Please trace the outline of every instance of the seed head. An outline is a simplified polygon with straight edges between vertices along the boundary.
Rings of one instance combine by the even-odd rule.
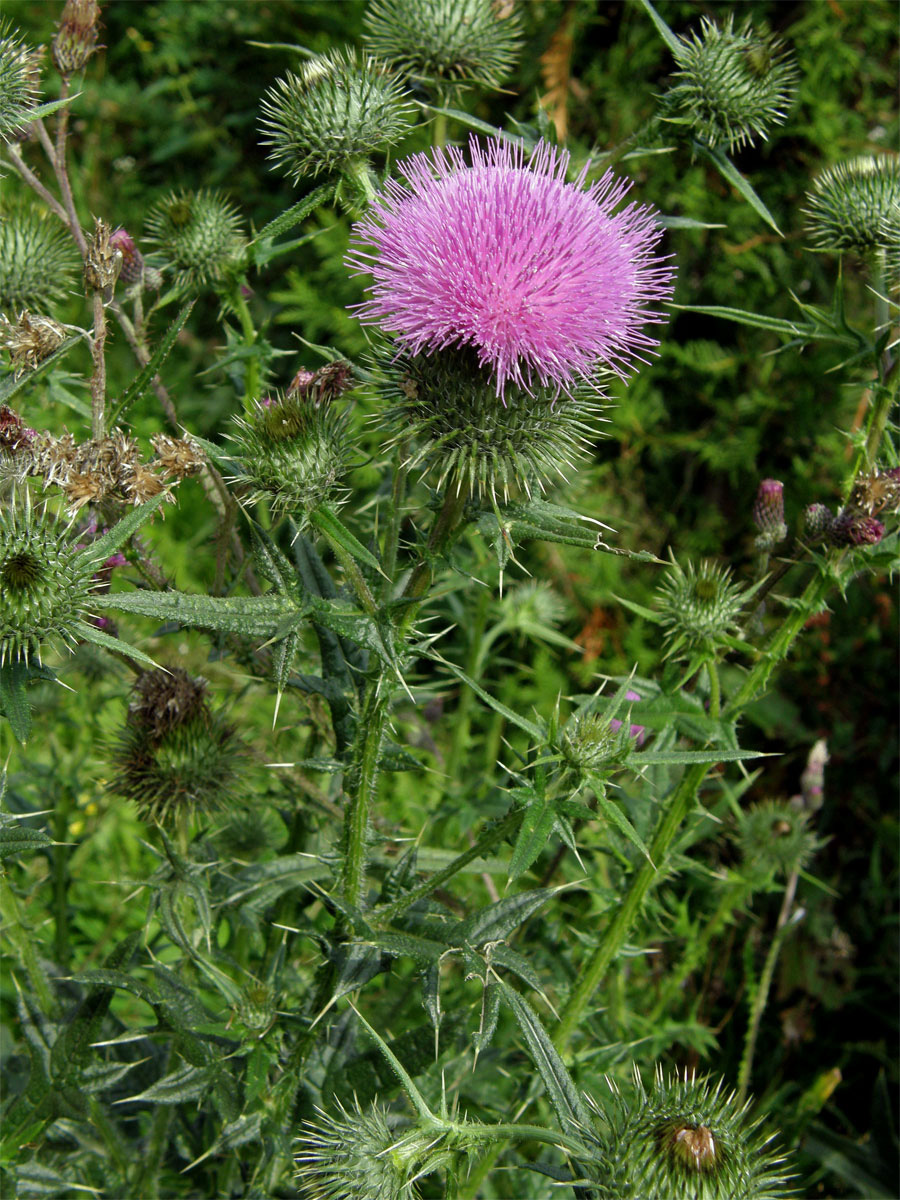
[[[572,184],[565,181],[570,155],[541,142],[531,155],[500,141],[481,146],[474,137],[470,142],[471,166],[456,147],[417,155],[398,165],[404,182],[389,180],[364,219],[354,227],[347,263],[354,272],[373,274],[369,300],[359,308],[360,319],[395,335],[398,348],[414,356],[470,347],[494,380],[496,395],[503,399],[510,384],[525,392],[537,387],[568,393],[603,367],[624,377],[657,343],[643,332],[643,324],[664,319],[652,306],[671,295],[672,271],[654,251],[661,235],[650,210],[631,204],[616,212],[630,185],[608,174],[586,189],[586,166]]]
[[[495,88],[500,86],[514,66],[521,43],[519,19],[514,4],[499,5],[495,0],[371,0],[365,18],[365,42],[375,56],[389,63],[416,83],[423,83],[449,95],[467,85],[479,83]]]
[[[372,154],[400,140],[409,130],[413,114],[402,87],[374,59],[351,52],[334,52],[309,61],[297,75],[291,73],[276,82],[262,103],[264,143],[272,147],[271,157],[279,169],[297,182],[306,177],[340,173],[368,159]]]
[[[50,318],[21,312],[14,323],[0,313],[0,346],[8,352],[16,378],[28,370],[33,370],[62,344],[66,337],[66,331],[62,325]]]
[[[217,284],[238,267],[246,245],[240,218],[233,206],[218,193],[204,190],[199,192],[174,192],[154,206],[148,214],[146,224],[148,239],[156,244],[160,267],[173,271],[177,287],[185,289],[199,289]]]
[[[45,312],[64,298],[72,283],[75,266],[75,251],[65,231],[49,214],[23,201],[6,204],[0,201],[0,310],[12,319],[25,309],[32,314]]]
[[[900,162],[895,155],[862,156],[836,165],[821,173],[806,197],[807,228],[816,249],[835,252],[854,251],[863,254],[878,250],[897,255],[900,250]]]
[[[100,291],[110,296],[121,269],[123,261],[123,254],[111,240],[111,233],[109,225],[99,218],[95,218],[94,234],[87,241],[87,251],[84,262],[84,275],[85,283],[89,291]]]
[[[678,115],[677,119],[688,123],[697,137],[711,147],[722,147],[730,153],[767,137],[771,127],[784,121],[797,78],[797,69],[779,40],[755,30],[748,19],[735,31],[733,17],[730,13],[721,27],[707,17],[701,18],[700,32],[679,38],[679,49],[674,53],[680,69],[676,74],[677,84],[668,94],[667,99]]]

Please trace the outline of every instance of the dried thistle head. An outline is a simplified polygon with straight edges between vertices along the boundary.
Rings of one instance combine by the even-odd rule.
[[[157,455],[154,465],[165,475],[180,480],[198,474],[204,466],[206,458],[199,446],[188,437],[175,438],[163,433],[151,436],[151,444]]]
[[[52,44],[53,57],[58,69],[63,76],[68,76],[83,69],[89,59],[97,48],[98,27],[100,10],[97,0],[66,0]]]
[[[0,346],[8,352],[16,378],[28,370],[33,370],[62,344],[66,337],[66,329],[50,317],[34,315],[23,310],[15,321],[11,321],[0,312]]]
[[[207,681],[201,677],[194,677],[182,668],[147,670],[138,677],[133,686],[132,700],[129,705],[129,720],[147,730],[151,737],[159,739],[169,730],[191,719],[206,708]]]
[[[116,244],[111,242],[111,230],[109,225],[100,218],[95,218],[94,232],[87,240],[87,252],[85,256],[83,269],[85,284],[89,291],[99,291],[111,298],[112,290],[121,270],[124,256]]]
[[[36,431],[27,427],[18,415],[6,405],[0,405],[0,464],[4,459],[13,460],[21,452],[25,451],[25,457],[37,435]]]

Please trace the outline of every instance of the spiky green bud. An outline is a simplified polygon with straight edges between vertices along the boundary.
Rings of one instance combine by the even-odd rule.
[[[26,496],[25,504],[5,501],[0,520],[0,663],[39,659],[45,643],[58,641],[70,646],[76,641],[79,626],[89,614],[94,574],[101,564],[87,549],[77,548],[66,539],[72,524],[62,527],[46,509],[36,513]]]
[[[431,355],[397,356],[386,350],[379,364],[384,381],[382,394],[392,403],[385,415],[393,431],[392,443],[408,446],[406,466],[422,472],[437,489],[467,490],[475,498],[508,499],[511,493],[534,494],[556,479],[565,479],[579,458],[587,454],[600,434],[601,409],[596,392],[584,383],[570,396],[536,386],[531,393],[507,383],[504,403],[496,396],[496,385],[471,348],[447,349]]]
[[[713,1087],[709,1079],[688,1075],[666,1079],[659,1068],[648,1091],[636,1069],[634,1087],[626,1097],[610,1082],[611,1096],[601,1105],[591,1101],[600,1118],[600,1130],[605,1152],[598,1157],[600,1172],[599,1200],[673,1200],[677,1197],[693,1200],[784,1200],[789,1193],[788,1176],[783,1167],[784,1159],[771,1148],[772,1138],[760,1131],[760,1122],[748,1118],[749,1104],[739,1104],[734,1093],[724,1093],[721,1082]]]
[[[850,250],[863,253],[879,250],[896,254],[900,248],[900,163],[895,156],[885,155],[863,156],[835,165],[821,174],[806,197],[804,212],[807,218],[807,229],[817,250],[838,252]]]
[[[257,805],[252,809],[240,809],[230,814],[227,823],[216,832],[216,841],[221,858],[229,858],[239,862],[246,862],[261,858],[279,849],[287,839],[287,830],[280,816],[273,809]]]
[[[425,82],[445,92],[476,83],[498,88],[514,66],[520,45],[519,20],[514,3],[495,0],[372,0],[365,16],[365,42],[373,54],[389,63],[418,83]]]
[[[413,113],[401,87],[374,59],[351,52],[323,55],[305,64],[297,75],[291,73],[276,82],[262,102],[264,142],[273,148],[270,156],[281,170],[296,182],[303,178],[352,170],[376,152],[397,142],[408,132]]]
[[[252,1034],[258,1037],[263,1035],[270,1028],[276,1017],[276,996],[273,988],[268,983],[252,980],[242,988],[239,1000],[234,1011],[235,1019]]]
[[[65,297],[72,284],[76,262],[76,255],[70,237],[59,223],[48,214],[25,201],[0,205],[0,310],[13,319],[24,310],[34,313],[43,313]]]
[[[809,813],[791,804],[776,800],[768,800],[742,812],[739,819],[736,840],[744,864],[755,874],[789,876],[805,867],[821,844],[809,827]]]
[[[731,152],[766,138],[771,127],[783,122],[797,78],[797,70],[779,40],[755,30],[748,19],[735,31],[733,17],[730,13],[721,26],[706,17],[701,18],[700,32],[678,39],[676,85],[668,94],[667,103],[678,113],[676,120],[689,126],[697,138],[711,147],[720,147]]]
[[[239,470],[232,482],[250,489],[252,499],[266,499],[276,512],[291,514],[302,526],[311,512],[327,501],[334,503],[341,499],[341,481],[347,469],[350,447],[347,430],[347,410],[340,411],[326,400],[318,401],[297,393],[275,395],[256,404],[250,414],[235,421],[239,432],[232,436],[236,445]]]
[[[197,192],[184,191],[174,192],[153,206],[146,219],[147,238],[157,245],[157,265],[172,272],[176,286],[185,289],[199,289],[219,283],[231,273],[239,270],[246,244],[239,213],[220,193],[205,190]]]
[[[165,825],[199,811],[208,811],[227,805],[247,771],[247,749],[231,724],[206,701],[204,680],[193,680],[183,671],[159,670],[144,673],[135,684],[135,695],[126,722],[109,752],[114,774],[110,786],[113,791],[136,804],[140,817]]]
[[[684,651],[708,654],[713,653],[739,632],[737,618],[747,598],[745,591],[731,580],[731,569],[710,561],[703,561],[697,569],[691,561],[685,570],[674,558],[656,594],[661,623],[665,628],[670,654]]]
[[[559,743],[561,760],[579,773],[590,772],[604,772],[611,773],[622,765],[634,751],[636,743],[628,730],[623,729],[622,722],[597,713],[573,716],[564,727]]]
[[[297,1141],[299,1148],[295,1156],[299,1186],[305,1200],[415,1200],[420,1194],[414,1178],[439,1165],[443,1158],[432,1137],[415,1128],[398,1135],[391,1128],[386,1110],[376,1102],[363,1110],[357,1102],[350,1111],[339,1105],[340,1116],[321,1112],[318,1121],[307,1123]]]
[[[38,90],[40,53],[25,45],[6,22],[0,22],[0,141],[10,143],[29,125],[31,111],[34,107]]]

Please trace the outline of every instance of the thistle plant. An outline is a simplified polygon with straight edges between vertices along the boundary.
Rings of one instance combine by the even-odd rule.
[[[301,6],[243,5],[223,24],[219,5],[170,5],[154,30],[137,11],[70,0],[20,9],[28,30],[0,33],[0,350],[0,912],[10,987],[0,993],[5,1062],[0,1189],[10,1194],[412,1200],[781,1198],[820,1187],[842,1195],[863,1177],[892,1194],[879,1131],[828,1107],[839,1061],[848,1097],[878,1090],[891,1036],[875,953],[888,960],[894,855],[883,797],[891,765],[884,643],[892,631],[900,491],[896,413],[893,116],[872,99],[884,34],[877,6],[850,6],[836,67],[829,6],[800,7],[783,38],[726,10],[679,37],[646,0],[602,28],[608,51],[595,61],[593,8],[480,0],[381,0],[362,6]],[[767,155],[732,156],[775,134],[797,90],[809,135]],[[846,163],[817,174],[843,104],[855,110],[842,135]],[[676,62],[669,94],[643,68],[671,62],[647,44],[655,29]],[[42,87],[57,100],[39,104],[35,44],[48,45]],[[820,73],[801,79],[788,44]],[[235,78],[257,95],[234,108]]]

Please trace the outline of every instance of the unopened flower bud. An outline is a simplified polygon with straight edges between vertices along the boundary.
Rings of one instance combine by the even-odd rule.
[[[240,216],[229,202],[217,192],[203,190],[198,192],[174,192],[153,206],[146,219],[146,232],[156,245],[160,266],[173,271],[176,286],[185,289],[197,289],[217,284],[239,268],[246,244]],[[151,276],[149,265],[144,272],[145,286],[156,289],[158,276]]]
[[[100,218],[95,218],[95,226],[93,235],[87,239],[87,251],[84,262],[84,277],[87,288],[92,291],[101,291],[104,295],[104,300],[111,297],[112,291],[123,264],[123,252],[111,242],[110,226]]]
[[[895,254],[900,250],[900,165],[895,155],[883,154],[874,156],[863,156],[835,165],[821,174],[806,198],[807,227],[816,250],[838,252],[850,250],[860,253],[879,250]]]
[[[39,81],[40,52],[30,48],[14,35],[7,24],[0,22],[0,142],[13,142],[21,139],[29,123],[31,111],[35,106]]]
[[[823,805],[824,770],[829,758],[826,739],[819,739],[815,743],[809,754],[806,766],[801,777],[802,802],[805,808],[810,811],[815,811]]]
[[[752,512],[754,524],[760,532],[756,542],[758,548],[762,550],[770,550],[787,536],[787,527],[784,520],[783,483],[773,479],[765,479],[760,482]]]
[[[806,532],[810,539],[816,541],[826,537],[834,521],[834,515],[826,505],[819,503],[815,503],[808,506],[804,511],[804,525]]]
[[[61,74],[67,76],[82,70],[95,50],[98,33],[99,5],[96,0],[67,0],[52,45],[54,61]]]
[[[10,317],[23,311],[45,313],[65,297],[70,288],[75,260],[74,246],[67,232],[52,215],[27,201],[7,202],[4,196],[0,201],[0,309]]]

